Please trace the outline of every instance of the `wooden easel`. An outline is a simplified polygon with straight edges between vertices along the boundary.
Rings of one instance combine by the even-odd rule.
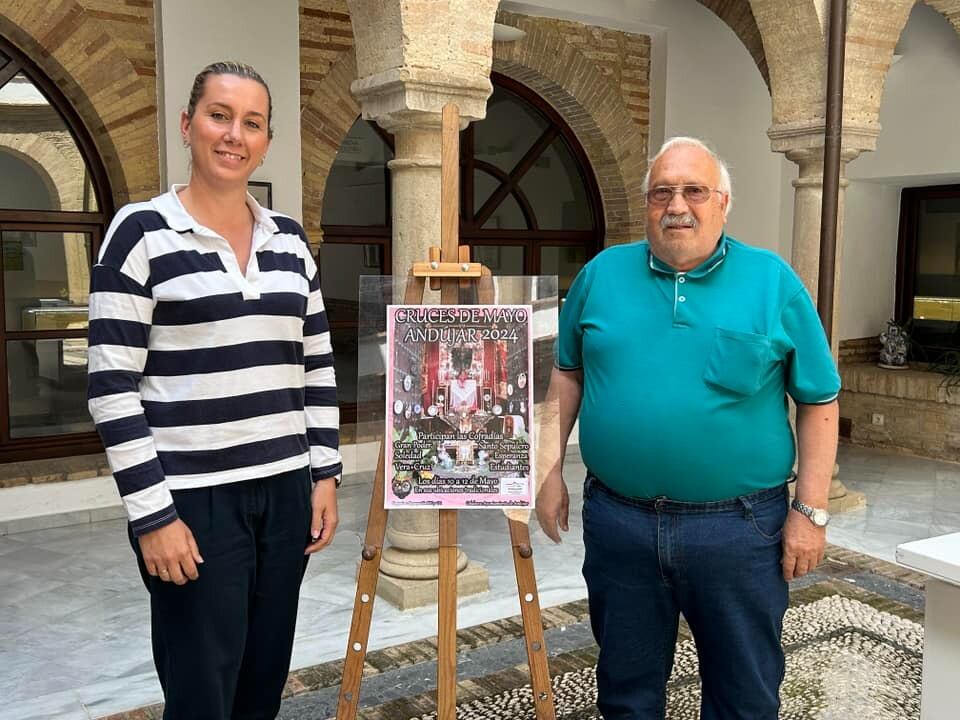
[[[441,248],[430,248],[429,262],[415,263],[409,274],[404,299],[405,304],[422,304],[426,279],[430,279],[431,289],[441,291],[441,303],[458,304],[459,289],[476,285],[479,303],[491,304],[494,298],[492,277],[488,268],[469,261],[469,247],[458,244],[459,208],[459,110],[452,104],[444,107],[442,112],[441,199]],[[382,440],[373,488],[337,710],[336,720],[353,720],[359,710],[359,692],[367,649],[388,512],[384,507],[385,448]],[[456,720],[457,510],[441,509],[439,513],[438,650],[438,720]],[[528,526],[520,521],[508,520],[537,720],[556,720]]]

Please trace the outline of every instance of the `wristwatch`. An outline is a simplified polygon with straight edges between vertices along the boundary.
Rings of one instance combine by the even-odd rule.
[[[799,512],[805,516],[817,527],[824,527],[830,522],[830,514],[826,509],[818,508],[814,508],[805,504],[794,498],[791,503],[791,508]]]

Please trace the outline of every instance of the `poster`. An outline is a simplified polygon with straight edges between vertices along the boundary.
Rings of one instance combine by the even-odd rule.
[[[532,313],[531,305],[434,305],[420,306],[390,305],[387,309],[387,436],[385,466],[385,507],[500,508],[532,507],[533,450]]]

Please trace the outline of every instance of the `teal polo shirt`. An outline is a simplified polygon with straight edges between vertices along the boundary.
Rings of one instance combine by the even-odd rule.
[[[583,369],[583,393],[580,411],[580,450],[586,466],[609,487],[626,496],[646,498],[662,496],[681,501],[715,501],[770,488],[785,481],[792,470],[796,451],[788,417],[786,393],[799,403],[820,404],[834,401],[840,389],[839,375],[812,300],[792,268],[774,253],[743,244],[724,234],[711,258],[690,272],[677,272],[653,256],[646,241],[606,248],[582,268],[571,287],[561,311],[555,353],[555,366],[565,370]]]

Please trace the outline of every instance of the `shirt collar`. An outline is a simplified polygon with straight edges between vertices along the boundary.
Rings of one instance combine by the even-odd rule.
[[[170,228],[178,232],[192,231],[199,234],[205,229],[186,210],[180,200],[178,192],[187,186],[183,184],[172,184],[170,191],[153,199],[152,204],[165,220]],[[255,220],[255,224],[260,226],[269,233],[274,234],[280,231],[278,227],[270,214],[258,204],[251,194],[247,193],[246,202]]]
[[[694,278],[700,278],[708,274],[718,267],[723,261],[727,253],[728,245],[727,235],[723,232],[714,251],[707,259],[695,268],[685,273],[680,273],[656,257],[648,245],[649,267],[653,270],[661,273],[673,275],[682,274]]]

